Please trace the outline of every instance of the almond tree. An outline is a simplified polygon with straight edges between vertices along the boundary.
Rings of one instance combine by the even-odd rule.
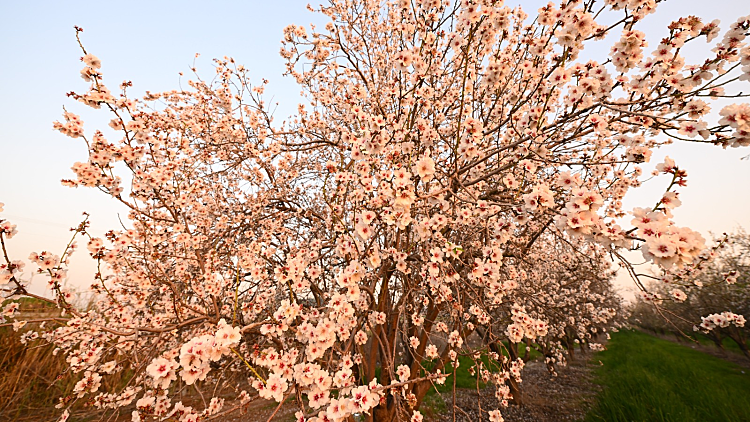
[[[41,336],[65,353],[72,371],[83,374],[74,395],[61,399],[63,409],[85,397],[101,408],[116,409],[134,404],[133,420],[207,420],[239,408],[255,397],[279,401],[296,398],[298,420],[339,421],[361,413],[370,421],[421,420],[420,403],[433,384],[445,382],[447,363],[456,369],[459,355],[488,354],[500,371],[484,376],[497,387],[500,408],[512,395],[507,384],[519,380],[523,360],[503,357],[501,339],[539,341],[571,330],[584,335],[609,318],[611,291],[590,280],[608,280],[602,258],[612,256],[632,273],[637,284],[645,289],[621,251],[634,248],[664,270],[686,269],[700,261],[706,243],[699,233],[673,224],[671,210],[679,204],[678,189],[686,185],[687,172],[669,159],[657,168],[669,181],[664,195],[652,204],[632,210],[632,226],[622,228],[622,197],[641,182],[641,167],[655,148],[670,142],[695,141],[733,147],[750,145],[750,106],[744,102],[722,108],[717,123],[708,114],[715,99],[744,96],[734,91],[750,73],[750,49],[743,44],[750,20],[743,16],[720,36],[719,24],[694,17],[678,18],[664,31],[661,43],[649,50],[637,23],[657,8],[654,0],[565,1],[543,7],[534,19],[498,0],[414,1],[333,0],[319,10],[331,19],[324,29],[287,26],[281,53],[307,97],[295,116],[276,124],[263,98],[265,83],[252,86],[245,68],[230,59],[215,61],[216,78],[191,80],[188,89],[130,98],[125,82],[115,94],[106,87],[100,61],[84,49],[82,76],[90,89],[69,96],[112,117],[108,133],[85,130],[81,117],[69,111],[54,128],[87,144],[89,157],[73,166],[75,176],[64,184],[97,188],[130,209],[128,229],[110,231],[103,239],[90,236],[84,222],[75,232],[86,237],[89,253],[103,266],[92,286],[102,298],[85,311],[74,308],[61,284],[71,248],[61,255],[31,254],[45,274],[63,315],[26,337]],[[565,243],[565,254],[589,254],[596,274],[582,276],[573,266],[575,288],[551,291],[540,275],[561,263],[555,248]],[[252,381],[228,407],[216,394],[226,371],[239,371]],[[577,60],[584,45],[598,42],[611,32],[620,34],[608,57],[585,62]],[[31,295],[7,253],[2,275],[8,295]],[[717,45],[703,62],[688,65],[681,53],[684,44],[707,41]],[[128,385],[116,391],[100,391],[103,375],[131,369]],[[570,295],[584,300],[563,308],[573,319],[556,318],[556,302]],[[202,400],[185,404],[177,398],[196,388]],[[475,331],[488,340],[475,349],[466,341]],[[16,229],[3,219],[0,236],[4,243]],[[483,417],[502,421],[501,410],[482,409]]]
[[[680,277],[676,277],[672,274],[665,280],[669,283],[653,286],[655,294],[646,296],[636,305],[633,316],[638,324],[648,329],[678,332],[701,332],[714,342],[717,347],[723,349],[723,339],[729,338],[736,343],[745,356],[750,358],[750,352],[747,345],[748,329],[745,316],[750,314],[750,287],[748,283],[750,236],[742,229],[723,237],[719,242],[719,246],[712,251],[713,258],[697,268],[689,268],[679,273]],[[659,314],[664,314],[674,317],[667,320]]]

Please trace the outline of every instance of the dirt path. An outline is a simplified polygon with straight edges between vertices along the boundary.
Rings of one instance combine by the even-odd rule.
[[[592,405],[599,387],[592,382],[594,369],[597,365],[596,361],[590,362],[591,353],[582,357],[578,356],[565,367],[559,368],[557,377],[551,376],[542,362],[529,362],[523,370],[522,397],[522,405],[511,405],[501,411],[506,422],[532,421],[537,422],[568,421],[582,420],[588,410]],[[456,421],[466,422],[471,421],[487,421],[486,412],[497,408],[497,401],[494,396],[494,388],[489,387],[481,391],[478,399],[476,391],[462,390],[457,391],[457,404],[464,412],[457,412]],[[435,422],[453,422],[453,416],[451,411],[452,393],[445,393],[443,397],[447,409],[442,415],[431,418]],[[479,416],[479,405],[484,415]]]

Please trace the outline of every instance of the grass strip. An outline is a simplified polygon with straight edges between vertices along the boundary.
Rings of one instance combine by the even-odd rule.
[[[603,388],[597,396],[597,402],[587,416],[585,421],[702,421],[750,421],[750,371],[737,365],[678,344],[667,341],[636,331],[623,331],[613,334],[606,350],[595,355],[603,364],[596,372],[596,382]]]

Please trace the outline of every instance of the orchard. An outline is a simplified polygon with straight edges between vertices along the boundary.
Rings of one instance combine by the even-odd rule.
[[[128,407],[134,421],[203,421],[241,412],[250,401],[295,402],[297,421],[422,421],[421,405],[429,389],[444,383],[462,356],[471,358],[478,378],[496,387],[497,406],[483,410],[482,419],[498,422],[522,383],[519,343],[539,351],[552,372],[566,360],[575,343],[601,348],[596,339],[618,324],[622,306],[611,283],[618,266],[627,271],[655,308],[698,291],[693,275],[707,267],[723,243],[711,245],[697,232],[672,222],[672,212],[689,183],[688,170],[667,158],[652,176],[666,187],[661,197],[636,209],[624,209],[623,196],[640,186],[645,176],[641,167],[661,145],[696,141],[725,148],[750,147],[750,106],[745,99],[750,72],[750,47],[745,46],[750,16],[720,25],[692,15],[673,19],[657,45],[648,45],[638,23],[659,8],[656,0],[574,0],[551,3],[530,15],[499,0],[334,0],[318,9],[330,22],[322,28],[289,25],[284,31],[280,54],[306,98],[293,117],[278,122],[264,97],[266,83],[252,84],[245,67],[231,59],[214,60],[215,74],[205,79],[197,74],[184,89],[131,98],[128,82],[110,84],[100,60],[86,49],[83,29],[74,28],[81,50],[83,89],[69,93],[70,103],[53,129],[87,146],[89,154],[73,165],[65,186],[97,189],[129,209],[128,221],[99,238],[88,232],[86,220],[75,228],[73,241],[60,253],[32,252],[33,271],[5,251],[17,228],[0,214],[0,237],[3,247],[0,281],[4,298],[34,297],[59,307],[56,317],[23,320],[17,301],[2,308],[4,322],[20,329],[27,344],[52,343],[79,377],[74,392],[57,402],[62,421],[80,400],[110,413]],[[98,299],[83,310],[63,286],[67,262],[79,244],[100,266],[90,283]],[[628,260],[632,250],[660,269],[653,278],[670,289],[650,289]],[[31,294],[23,275],[35,271],[46,275],[52,297]],[[711,55],[690,64],[681,51],[695,43],[711,44]],[[579,60],[585,47],[610,40],[609,53],[595,60]],[[80,116],[83,112],[108,114],[109,128],[90,128]],[[741,328],[745,317],[729,312],[728,323]],[[124,385],[110,386],[106,379],[127,373]],[[187,390],[199,394],[191,403],[180,399]],[[712,312],[730,311],[718,302]]]

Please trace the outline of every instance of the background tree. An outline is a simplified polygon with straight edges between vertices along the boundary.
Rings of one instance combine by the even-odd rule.
[[[638,324],[652,330],[677,332],[679,330],[686,332],[699,331],[713,341],[719,348],[723,349],[723,339],[728,338],[732,339],[746,356],[750,358],[747,345],[748,328],[745,324],[745,315],[750,315],[750,287],[747,274],[750,269],[750,237],[742,228],[722,239],[720,248],[715,248],[713,260],[707,261],[705,266],[677,279],[675,283],[666,284],[659,286],[659,295],[637,304],[633,317],[637,319]],[[675,316],[667,321],[659,313]]]

